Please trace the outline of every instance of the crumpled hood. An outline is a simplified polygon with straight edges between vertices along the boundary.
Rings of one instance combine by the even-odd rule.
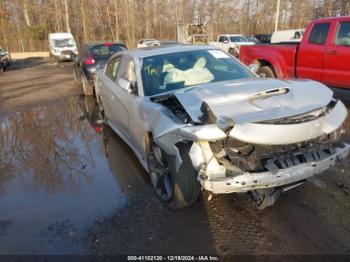
[[[200,122],[203,115],[201,107],[204,101],[217,118],[221,116],[231,118],[236,123],[258,122],[288,117],[305,113],[325,106],[331,101],[333,94],[331,90],[322,84],[314,81],[306,80],[295,80],[291,81],[287,80],[263,79],[245,79],[237,81],[204,84],[189,88],[180,90],[174,93],[174,94],[195,123]]]

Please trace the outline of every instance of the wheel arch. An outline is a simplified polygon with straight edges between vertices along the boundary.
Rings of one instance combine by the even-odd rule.
[[[258,59],[254,62],[259,65],[259,67],[267,66],[271,68],[271,69],[275,75],[275,76],[279,78],[280,77],[281,77],[280,69],[279,71],[270,61],[263,59]]]

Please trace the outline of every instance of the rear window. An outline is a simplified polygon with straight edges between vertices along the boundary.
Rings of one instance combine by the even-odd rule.
[[[341,22],[338,26],[335,41],[335,45],[337,45],[350,46],[350,22]]]
[[[246,37],[242,36],[231,36],[230,38],[231,42],[248,42],[248,39]]]
[[[331,23],[319,23],[314,25],[310,34],[308,42],[312,44],[316,44],[321,45],[325,43],[328,35],[330,24]]]
[[[90,50],[91,55],[96,56],[110,56],[125,49],[123,46],[117,45],[96,45],[98,46],[93,46]]]

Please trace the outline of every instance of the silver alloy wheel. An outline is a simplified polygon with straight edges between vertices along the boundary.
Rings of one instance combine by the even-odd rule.
[[[164,153],[159,146],[153,143],[151,147],[151,154],[150,158],[152,167],[150,171],[150,175],[152,184],[155,189],[158,196],[163,200],[167,202],[170,201],[173,195],[173,191],[171,173],[170,167]]]

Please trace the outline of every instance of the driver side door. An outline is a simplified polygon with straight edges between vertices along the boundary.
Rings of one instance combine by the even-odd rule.
[[[112,96],[113,100],[112,106],[114,114],[113,120],[116,126],[119,130],[122,136],[126,137],[130,142],[130,138],[132,131],[130,128],[130,116],[132,113],[135,102],[138,96],[136,91],[133,91],[133,87],[136,86],[136,82],[135,65],[132,57],[126,55],[122,55],[120,61],[118,68]],[[124,87],[126,82],[130,84],[129,88]]]

